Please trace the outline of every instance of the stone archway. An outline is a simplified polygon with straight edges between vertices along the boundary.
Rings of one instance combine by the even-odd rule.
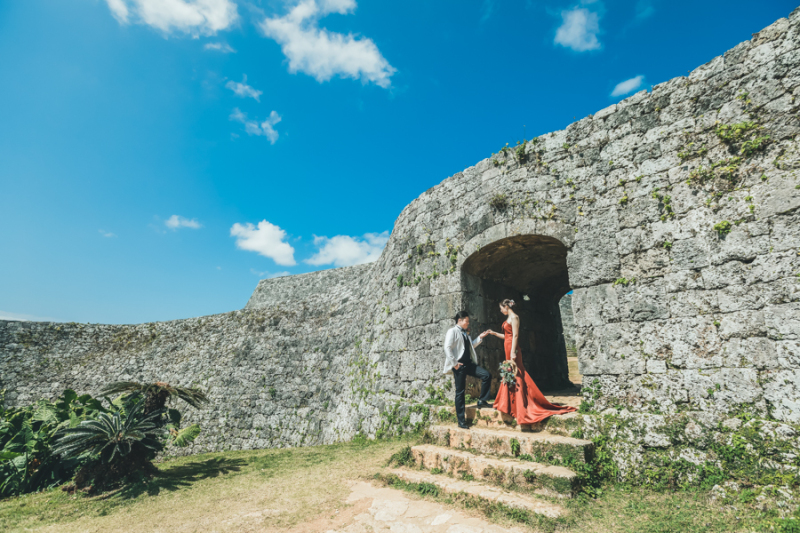
[[[525,366],[540,388],[546,391],[571,387],[559,303],[562,297],[570,291],[570,285],[567,266],[567,247],[560,241],[552,237],[540,235],[519,235],[498,240],[482,247],[466,259],[461,269],[465,301],[473,317],[473,334],[488,328],[498,331],[505,317],[500,313],[498,303],[507,298],[515,299],[515,309],[521,317],[522,329],[520,339]],[[498,364],[504,359],[503,345],[499,340],[490,337],[482,351],[481,361],[496,377]],[[497,388],[500,380],[494,380]]]

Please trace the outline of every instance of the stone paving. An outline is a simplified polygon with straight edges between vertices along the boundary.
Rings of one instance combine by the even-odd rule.
[[[390,488],[377,488],[365,482],[359,482],[354,485],[351,493],[347,500],[348,505],[369,500],[373,500],[367,510],[355,516],[353,521],[345,526],[329,530],[325,533],[363,533],[379,531],[398,533],[497,533],[507,532],[520,533],[526,530],[515,527],[510,528],[491,523],[474,513],[470,513],[437,503],[415,498],[399,490]]]

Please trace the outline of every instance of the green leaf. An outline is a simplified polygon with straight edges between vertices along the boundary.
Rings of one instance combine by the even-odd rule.
[[[41,402],[34,413],[32,419],[34,421],[40,421],[47,425],[58,424],[59,421],[57,413],[57,409],[55,405],[43,402]]]
[[[102,402],[93,398],[91,398],[84,403],[89,411],[107,412],[107,409],[103,407]]]
[[[15,452],[0,450],[0,461],[7,461],[23,455],[23,454]]]
[[[168,416],[171,422],[176,428],[180,427],[182,416],[180,412],[176,409],[168,409]]]
[[[197,438],[201,431],[201,427],[197,424],[193,424],[177,432],[173,439],[172,444],[179,447],[183,447],[188,446],[191,442]]]
[[[63,400],[66,404],[70,404],[71,403],[76,399],[78,398],[77,394],[74,390],[70,389],[66,389],[62,394]]]

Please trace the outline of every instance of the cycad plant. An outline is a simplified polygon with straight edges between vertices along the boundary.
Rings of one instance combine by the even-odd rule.
[[[143,384],[135,382],[116,382],[108,385],[101,390],[101,394],[107,396],[122,393],[112,404],[113,412],[101,414],[96,420],[82,422],[79,426],[61,431],[52,453],[59,454],[63,458],[82,457],[86,462],[75,475],[75,488],[90,487],[94,490],[102,490],[137,475],[156,475],[157,469],[151,462],[166,445],[183,447],[189,445],[201,432],[198,424],[181,429],[182,415],[178,409],[166,409],[168,398],[180,398],[196,408],[208,400],[204,392],[194,388],[174,387],[162,382]]]
[[[75,481],[79,489],[91,484],[94,488],[102,489],[137,472],[152,472],[156,470],[151,461],[164,447],[164,437],[168,433],[163,423],[164,411],[156,411],[149,414],[144,414],[144,401],[139,397],[131,399],[124,409],[110,413],[101,413],[96,420],[83,421],[77,426],[59,431],[52,453],[67,460],[83,458],[87,461],[76,474]]]
[[[109,384],[101,390],[100,395],[110,396],[127,393],[141,393],[145,399],[144,413],[149,414],[164,408],[169,397],[183,400],[193,407],[198,408],[209,400],[207,395],[198,388],[186,387],[177,387],[164,382],[158,382],[146,384],[129,381],[122,381]]]
[[[147,415],[143,413],[144,402],[139,401],[125,414],[118,412],[100,414],[96,420],[85,420],[75,427],[62,430],[52,452],[66,458],[75,458],[85,454],[99,458],[102,462],[111,463],[118,455],[121,459],[131,453],[135,448],[139,447],[154,454],[163,449],[162,438],[166,432],[160,420],[163,413],[159,411]]]
[[[122,400],[133,398],[143,397],[144,411],[145,416],[157,412],[164,414],[158,420],[161,427],[165,427],[169,433],[168,444],[180,447],[188,446],[199,434],[201,430],[199,425],[195,424],[181,429],[182,414],[176,409],[166,409],[167,401],[171,398],[181,399],[193,407],[198,408],[209,401],[207,395],[199,388],[173,386],[166,382],[143,383],[128,381],[121,381],[108,384],[99,393],[108,396],[122,393]]]

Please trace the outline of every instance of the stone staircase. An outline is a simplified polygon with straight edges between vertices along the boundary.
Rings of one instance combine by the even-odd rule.
[[[392,470],[392,474],[409,483],[430,483],[446,494],[462,494],[483,500],[551,517],[559,516],[563,510],[551,498],[571,498],[579,489],[580,480],[574,471],[563,465],[577,465],[594,461],[594,448],[592,442],[567,436],[567,424],[576,427],[580,424],[580,415],[573,413],[552,417],[543,423],[530,426],[518,426],[513,419],[494,410],[468,407],[467,417],[472,429],[463,429],[455,425],[437,425],[430,428],[429,443],[411,447],[411,453],[417,469],[397,468]]]

